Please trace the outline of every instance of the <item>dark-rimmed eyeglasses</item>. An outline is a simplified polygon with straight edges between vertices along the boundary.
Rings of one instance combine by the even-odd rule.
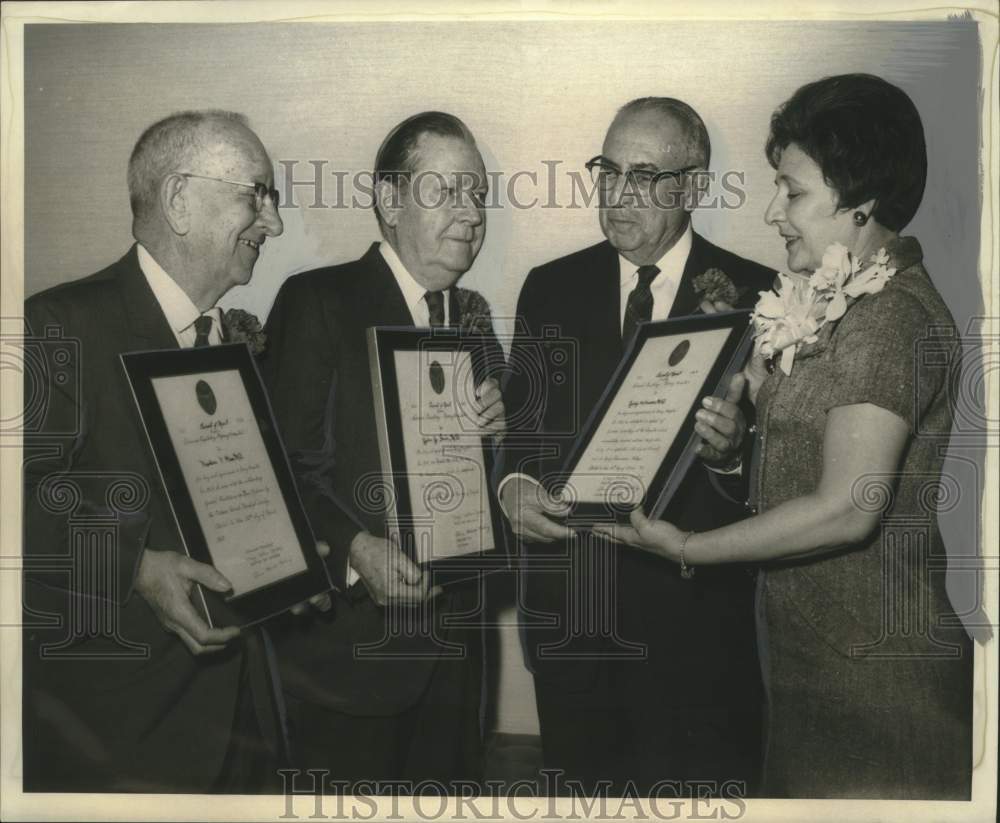
[[[632,168],[625,172],[602,156],[598,156],[588,161],[585,165],[591,176],[593,182],[603,191],[609,191],[615,188],[624,176],[626,187],[634,186],[641,191],[648,191],[661,180],[668,179],[677,180],[699,167],[689,166],[673,170],[638,169]]]
[[[215,177],[192,173],[176,172],[184,177],[213,181],[238,186],[252,190],[254,208],[258,214],[262,212],[265,205],[269,201],[277,210],[280,200],[279,191],[260,182],[247,182]]]

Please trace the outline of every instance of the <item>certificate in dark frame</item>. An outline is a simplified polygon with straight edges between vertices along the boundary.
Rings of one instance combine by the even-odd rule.
[[[625,383],[642,349],[649,341],[675,337],[680,341],[692,333],[723,329],[730,330],[720,353],[704,376],[701,387],[651,481],[647,484],[641,505],[643,511],[650,519],[660,517],[695,459],[700,438],[695,431],[695,416],[705,396],[722,396],[730,378],[744,366],[752,346],[753,330],[749,309],[690,316],[640,324],[602,395],[584,425],[560,472],[548,480],[549,488],[558,493],[563,491],[599,429],[614,399]],[[614,501],[573,500],[572,504],[566,522],[579,528],[590,523],[627,522],[635,503]]]
[[[172,442],[162,408],[154,390],[154,380],[164,377],[206,375],[237,371],[241,378],[285,507],[305,562],[305,569],[289,576],[238,595],[216,592],[201,585],[197,586],[198,598],[207,621],[212,627],[247,626],[261,622],[332,588],[325,563],[319,554],[259,372],[248,347],[242,343],[195,348],[124,353],[120,358],[128,380],[186,553],[199,562],[214,565],[210,548]]]
[[[495,338],[447,327],[429,328],[396,327],[370,327],[367,334],[375,411],[384,480],[391,486],[386,514],[388,531],[412,560],[417,560],[415,549],[417,534],[421,526],[414,515],[409,485],[409,475],[403,431],[403,416],[395,356],[397,351],[454,353],[467,352],[470,356],[475,384],[480,385],[485,379],[491,348],[496,346]],[[494,463],[492,436],[470,435],[476,438],[482,454],[484,471],[480,479],[487,508],[481,515],[491,528],[493,549],[427,560],[423,565],[431,571],[433,584],[443,586],[511,568],[504,538],[503,520],[492,482]]]

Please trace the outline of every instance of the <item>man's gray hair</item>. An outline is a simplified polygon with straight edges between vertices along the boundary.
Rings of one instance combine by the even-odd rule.
[[[175,113],[149,126],[138,139],[130,157],[127,174],[130,202],[134,220],[141,221],[153,213],[157,200],[160,183],[167,174],[177,171],[193,171],[188,166],[206,149],[211,130],[204,127],[215,123],[236,124],[249,128],[246,115],[229,111],[210,109]]]
[[[623,106],[616,115],[616,120],[627,115],[653,111],[672,119],[681,126],[684,134],[685,146],[691,164],[695,164],[707,169],[710,161],[711,147],[708,132],[703,120],[691,106],[678,99],[666,97],[646,97],[633,100]]]

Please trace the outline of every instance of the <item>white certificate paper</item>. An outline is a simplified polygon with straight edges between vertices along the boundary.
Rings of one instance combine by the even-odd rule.
[[[239,596],[307,570],[307,565],[271,464],[239,370],[153,378],[151,382],[197,516],[215,567],[231,582],[234,596]]]
[[[641,502],[683,424],[697,402],[703,385],[731,333],[729,328],[647,338],[568,480],[565,493],[576,502],[636,505]]]
[[[475,388],[471,355],[466,351],[398,350],[394,353],[408,485],[416,544],[413,548],[419,563],[450,557],[489,551],[495,548],[487,487],[487,477],[480,434],[475,421]]]

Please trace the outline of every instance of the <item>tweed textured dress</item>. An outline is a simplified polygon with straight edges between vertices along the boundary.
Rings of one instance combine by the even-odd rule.
[[[836,406],[869,403],[889,410],[905,421],[911,432],[897,473],[860,476],[854,486],[855,506],[882,512],[880,524],[864,542],[808,560],[774,562],[759,579],[757,615],[768,704],[764,797],[968,799],[971,779],[972,644],[951,608],[945,589],[945,554],[936,513],[959,493],[940,473],[952,423],[954,379],[959,341],[950,313],[923,268],[921,248],[914,238],[900,238],[886,248],[897,271],[880,293],[859,298],[839,321],[823,327],[819,340],[798,352],[790,377],[775,368],[758,395],[759,452],[753,482],[761,511],[816,490],[821,473],[827,412]]]

